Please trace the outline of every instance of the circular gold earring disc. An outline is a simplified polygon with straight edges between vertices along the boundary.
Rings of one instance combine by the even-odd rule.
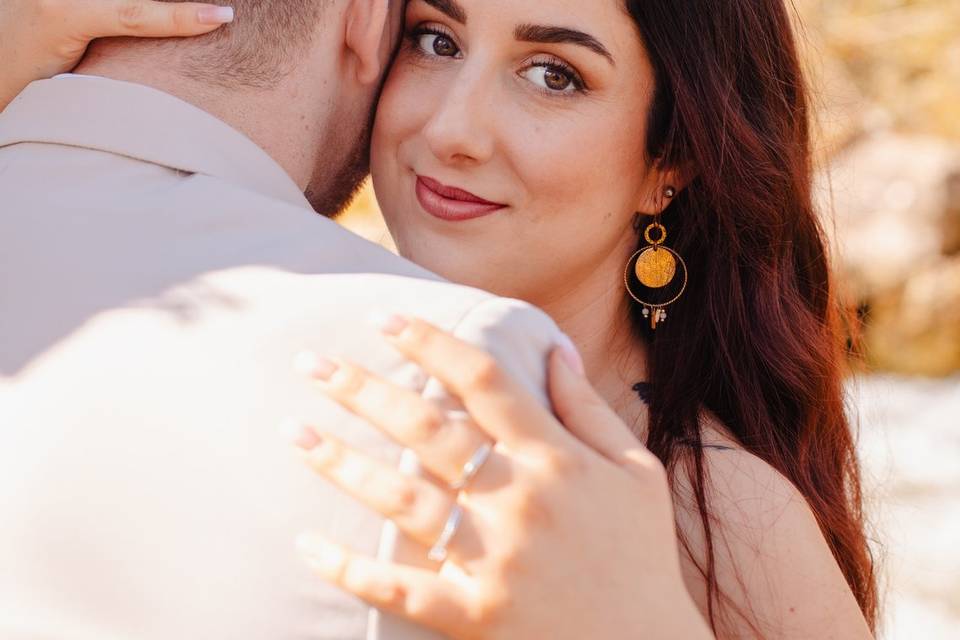
[[[635,267],[635,272],[638,279],[643,285],[649,288],[661,288],[667,286],[675,277],[677,265],[676,260],[670,252],[662,249],[652,247],[643,251],[638,257]]]

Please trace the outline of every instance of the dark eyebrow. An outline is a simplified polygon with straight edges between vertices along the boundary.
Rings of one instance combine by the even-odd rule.
[[[463,7],[454,0],[422,0],[427,4],[448,16],[453,20],[461,24],[466,25],[467,19],[467,15]]]
[[[610,63],[614,64],[613,56],[597,39],[583,32],[566,28],[523,24],[516,28],[514,34],[518,41],[526,42],[559,44],[566,43],[583,46],[606,58]],[[433,0],[426,0],[432,3]]]

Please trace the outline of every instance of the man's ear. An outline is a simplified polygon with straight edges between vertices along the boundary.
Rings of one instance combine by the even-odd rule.
[[[357,80],[364,84],[374,84],[379,82],[382,77],[386,62],[381,54],[384,37],[388,35],[390,13],[389,9],[391,0],[350,0],[346,15],[345,45],[355,58],[357,63]]]

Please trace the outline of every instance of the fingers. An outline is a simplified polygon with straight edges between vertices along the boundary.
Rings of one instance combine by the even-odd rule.
[[[464,465],[479,448],[490,440],[467,417],[448,415],[416,393],[393,384],[351,363],[341,361],[333,362],[308,353],[304,353],[297,357],[297,368],[314,380],[325,393],[348,410],[365,419],[400,444],[416,452],[421,463],[431,473],[450,486],[460,479]]]
[[[85,26],[85,34],[91,38],[118,36],[157,37],[183,37],[200,35],[214,30],[234,19],[233,8],[201,3],[171,3],[148,0],[99,0],[95,2],[83,2],[83,9],[74,11],[77,15],[68,18],[77,19]],[[67,8],[68,4],[56,1],[55,6]]]
[[[356,596],[373,606],[450,635],[468,619],[470,610],[467,587],[431,571],[378,561],[352,552],[319,536],[307,534],[298,539],[298,547],[314,571],[327,581]]]
[[[305,432],[298,441],[303,456],[310,467],[345,492],[392,521],[404,532],[423,545],[432,546],[438,539],[454,506],[454,496],[424,478],[405,475],[388,465],[359,452],[334,437],[305,427]],[[466,514],[448,548],[451,557],[463,560],[472,559],[478,547],[469,518]]]
[[[548,384],[551,401],[557,416],[566,428],[584,444],[631,473],[649,482],[666,486],[666,473],[660,460],[652,454],[634,433],[593,388],[582,372],[582,366],[576,366],[579,357],[572,343],[555,348],[549,357]],[[648,420],[649,413],[645,411],[641,418],[645,424]],[[640,433],[646,434],[646,423]]]
[[[555,445],[568,444],[566,434],[547,409],[522,387],[509,377],[489,354],[421,320],[393,316],[381,325],[381,330],[395,347],[442,383],[446,389],[461,400],[476,424],[494,440],[513,446],[526,444],[538,447],[545,442]]]
[[[627,452],[645,448],[630,429],[592,387],[586,377],[573,369],[569,363],[572,359],[564,350],[574,349],[572,344],[555,348],[549,357],[548,376],[549,392],[555,413],[567,430],[588,446],[618,465],[631,464],[632,458],[626,457]],[[641,419],[646,420],[646,415]]]

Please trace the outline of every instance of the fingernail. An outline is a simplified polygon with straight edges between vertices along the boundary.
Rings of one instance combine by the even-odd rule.
[[[294,443],[299,448],[305,451],[309,451],[317,447],[322,443],[322,439],[315,430],[299,421],[291,419],[284,422],[281,427],[286,437]]]
[[[585,369],[583,361],[579,351],[567,334],[562,334],[557,344],[564,362],[576,373],[581,376],[585,376]]]
[[[300,553],[305,556],[313,567],[325,575],[337,575],[343,566],[346,559],[345,555],[341,549],[322,538],[311,534],[301,534],[297,539],[297,547]]]
[[[386,335],[397,336],[407,327],[409,323],[404,317],[394,314],[376,313],[370,316],[370,324]]]
[[[197,15],[199,24],[216,25],[230,23],[234,20],[234,9],[231,7],[215,6],[200,8]]]
[[[302,351],[294,359],[293,366],[295,371],[305,376],[322,381],[328,381],[339,368],[335,363],[310,351]]]

